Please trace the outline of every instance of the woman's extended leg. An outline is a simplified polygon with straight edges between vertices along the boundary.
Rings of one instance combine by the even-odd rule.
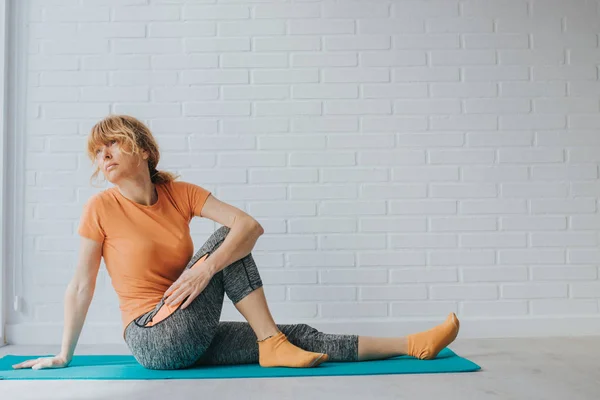
[[[422,332],[409,335],[405,337],[394,337],[390,338],[359,336],[359,360],[382,359],[402,355],[409,355],[421,359],[430,359],[435,358],[440,351],[454,341],[458,333],[460,325],[459,321],[454,313],[450,313],[445,322],[429,330]]]
[[[327,353],[330,361],[340,362],[363,361],[388,358],[403,355],[409,355],[422,359],[433,359],[439,352],[453,341],[458,333],[459,323],[454,313],[450,313],[445,322],[429,330],[403,337],[380,337],[362,336],[347,334],[332,334],[324,333],[306,324],[277,324],[278,329],[286,335],[291,343],[309,351]],[[244,322],[225,321],[220,322],[213,341],[201,358],[197,361],[196,365],[241,364],[255,363],[259,361],[259,347],[255,340],[255,336],[249,324]]]
[[[305,324],[285,325],[276,325],[269,310],[258,271],[251,254],[223,270],[225,291],[236,307],[249,323],[247,324],[220,322],[213,340],[202,362],[207,363],[250,363],[258,361],[263,364],[292,366],[296,363],[305,364],[315,357],[317,353],[327,354],[332,361],[358,361],[387,358],[406,354],[422,359],[434,358],[445,347],[453,341],[458,333],[459,322],[454,313],[450,314],[444,323],[428,331],[414,334],[404,337],[386,338],[352,335],[325,334]],[[222,227],[205,244],[215,249],[220,245],[229,231],[228,227]],[[280,361],[265,355],[273,352],[271,346],[287,347],[287,351],[280,351]],[[300,348],[312,352],[312,356],[300,350]],[[282,343],[284,339],[283,335],[289,339],[289,343]],[[240,263],[245,273],[241,273]]]

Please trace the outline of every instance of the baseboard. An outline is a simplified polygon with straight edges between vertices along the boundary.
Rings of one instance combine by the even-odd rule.
[[[486,319],[480,318],[461,318],[461,329],[459,337],[465,339],[488,338],[551,337],[596,336],[600,335],[600,316],[586,317],[562,317]],[[415,319],[399,321],[383,321],[377,320],[356,322],[352,321],[311,321],[296,320],[292,322],[283,321],[277,323],[306,323],[324,332],[333,333],[342,333],[388,337],[395,336],[401,336],[428,329],[441,322],[439,319]],[[62,324],[10,324],[6,326],[7,342],[11,345],[53,345],[60,346],[62,340],[63,328]],[[111,324],[87,323],[84,327],[77,344],[122,344],[121,325]]]

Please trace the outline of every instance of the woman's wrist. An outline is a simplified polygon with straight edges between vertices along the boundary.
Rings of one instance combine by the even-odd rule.
[[[219,271],[217,267],[214,263],[208,261],[208,259],[207,259],[204,264],[203,267],[206,268],[210,275],[213,276],[217,273],[219,272]]]

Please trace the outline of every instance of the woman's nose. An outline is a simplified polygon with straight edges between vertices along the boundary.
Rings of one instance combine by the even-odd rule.
[[[107,147],[100,149],[99,153],[98,151],[98,156],[100,160],[105,160],[110,153],[109,152]]]

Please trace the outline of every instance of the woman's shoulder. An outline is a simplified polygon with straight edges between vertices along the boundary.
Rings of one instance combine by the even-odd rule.
[[[93,208],[103,207],[107,206],[110,202],[115,196],[114,190],[116,190],[116,187],[110,187],[99,192],[92,194],[86,201],[84,207],[95,207]]]
[[[170,187],[174,190],[180,190],[178,191],[190,189],[188,188],[193,187],[199,186],[195,184],[187,181],[179,180],[174,180],[169,182],[165,183],[165,185],[170,185]]]

